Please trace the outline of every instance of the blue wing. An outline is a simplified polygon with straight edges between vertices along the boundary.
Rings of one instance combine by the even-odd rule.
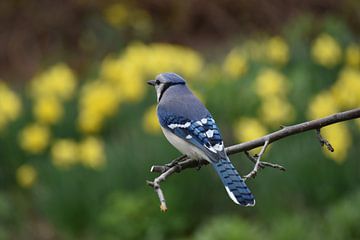
[[[214,120],[211,116],[208,116],[196,121],[180,117],[172,116],[167,116],[167,118],[161,121],[161,125],[179,137],[183,139],[202,150],[209,156],[210,160],[214,162],[217,162],[222,159],[226,158],[223,141],[218,128]]]

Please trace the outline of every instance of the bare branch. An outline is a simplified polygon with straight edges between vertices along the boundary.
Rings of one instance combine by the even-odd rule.
[[[267,137],[270,143],[289,136],[304,132],[311,130],[320,129],[323,127],[333,124],[353,119],[360,117],[360,107],[355,109],[351,110],[334,114],[320,119],[309,121],[302,123],[290,126],[285,126],[280,130],[269,134],[263,137],[250,141],[231,146],[226,149],[227,154],[230,155],[232,154],[250,150],[260,146],[263,146]]]
[[[260,162],[260,157],[264,152],[268,144],[289,136],[316,129],[318,138],[323,147],[325,144],[329,150],[333,152],[333,149],[329,142],[321,136],[320,129],[326,126],[337,123],[357,118],[360,118],[360,108],[350,110],[338,113],[319,119],[306,122],[290,126],[281,126],[281,129],[257,139],[227,147],[225,150],[228,156],[240,152],[245,152],[263,145],[262,150],[257,158],[251,160],[256,163],[253,171],[247,175],[255,171],[255,173],[264,166],[270,166],[282,170],[286,170],[282,166],[265,162]],[[161,174],[159,177],[155,178],[153,182],[147,181],[148,185],[154,188],[160,200],[160,207],[162,211],[166,211],[167,209],[165,198],[160,186],[160,182],[165,181],[166,178],[176,172],[180,172],[185,169],[190,168],[198,168],[203,165],[207,165],[209,163],[204,160],[199,161],[190,159],[186,155],[182,155],[164,166],[151,166],[151,172],[157,172]],[[252,156],[248,155],[249,159],[253,158]]]

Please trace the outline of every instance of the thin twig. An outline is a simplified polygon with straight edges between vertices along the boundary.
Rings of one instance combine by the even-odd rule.
[[[160,201],[160,207],[161,211],[165,212],[167,211],[167,207],[165,198],[163,193],[160,187],[160,185],[150,181],[147,181],[147,184],[152,187],[153,187],[158,196],[158,197]]]
[[[228,156],[229,155],[250,150],[260,146],[264,146],[266,142],[271,143],[286,137],[311,130],[321,129],[323,127],[333,124],[357,118],[360,118],[360,108],[356,108],[351,110],[334,114],[320,119],[309,121],[291,126],[282,126],[282,129],[257,139],[250,141],[234,145],[226,148],[225,150]],[[160,200],[160,207],[162,211],[167,209],[164,195],[160,187],[160,183],[175,172],[180,172],[185,169],[190,168],[197,168],[200,166],[209,164],[204,160],[199,161],[191,159],[183,155],[173,160],[170,164],[163,166],[152,166],[151,172],[157,172],[161,174],[159,177],[155,178],[153,182],[147,181],[148,185],[154,188]],[[269,163],[259,161],[257,168],[261,167],[261,165],[268,165]],[[282,166],[278,165],[277,168],[281,170],[285,170]],[[328,147],[325,142],[323,143]]]
[[[334,152],[334,149],[330,143],[324,138],[323,137],[320,132],[320,129],[316,129],[316,131],[317,137],[322,147],[325,145],[330,152]]]
[[[243,177],[245,181],[249,178],[251,178],[249,177],[255,178],[256,175],[259,170],[261,162],[260,161],[263,154],[264,154],[269,143],[269,139],[266,139],[265,143],[262,148],[259,154],[257,155],[255,165],[252,171],[248,174]]]
[[[276,169],[278,169],[282,171],[286,171],[285,167],[281,166],[281,165],[268,162],[262,161],[261,161],[259,165],[260,168],[262,169],[266,167],[270,167]],[[257,155],[253,156],[247,151],[244,151],[244,152],[248,159],[254,163],[254,164],[256,163],[256,159]]]

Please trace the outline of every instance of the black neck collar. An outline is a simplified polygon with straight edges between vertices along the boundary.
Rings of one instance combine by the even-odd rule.
[[[160,95],[158,101],[159,103],[165,91],[169,88],[173,86],[180,85],[185,85],[185,83],[180,82],[178,83],[165,83],[163,88],[162,89],[161,93],[160,91]]]

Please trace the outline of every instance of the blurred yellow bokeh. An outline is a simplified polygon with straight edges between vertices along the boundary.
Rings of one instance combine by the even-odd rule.
[[[345,110],[352,108],[360,107],[360,69],[356,70],[352,68],[346,68],[340,72],[338,80],[335,83],[331,88],[331,92],[333,95],[336,102],[336,105]]]
[[[307,114],[309,119],[315,119],[325,117],[338,111],[338,109],[335,98],[334,97],[329,91],[323,91],[316,95],[311,101],[309,105]]]
[[[40,97],[35,99],[33,107],[33,113],[37,121],[41,123],[48,124],[54,124],[58,122],[63,116],[64,109],[62,104],[57,98],[48,96],[42,96]]]
[[[268,133],[267,129],[266,128],[259,120],[255,118],[254,118],[245,117],[241,118],[235,123],[234,128],[234,133],[235,139],[239,142],[244,142],[253,140],[257,138],[262,137]],[[260,147],[250,150],[251,153],[254,154],[260,151],[261,147]]]
[[[340,46],[338,42],[330,35],[326,33],[323,33],[320,35],[314,40],[311,51],[312,56],[315,62],[325,67],[330,68],[331,68],[338,64],[341,60],[342,55],[342,51]]]
[[[351,43],[346,49],[345,56],[346,60],[346,64],[350,67],[352,67],[358,70],[360,70],[360,46],[359,44]]]
[[[131,61],[124,59],[119,59],[107,57],[102,63],[101,72],[101,78],[110,82],[117,91],[116,94],[122,98],[122,100],[127,101],[135,102],[141,100],[145,93],[145,82],[143,78],[143,72],[141,68],[137,68],[137,64],[135,64]]]
[[[243,76],[246,72],[248,68],[247,61],[245,57],[238,48],[234,48],[229,52],[225,58],[223,65],[223,70],[226,74],[232,78],[239,78]]]
[[[289,47],[285,40],[281,37],[280,36],[276,36],[271,38],[267,41],[266,48],[266,54],[268,61],[277,65],[283,65],[287,63],[289,59]]]
[[[267,98],[262,100],[261,106],[259,112],[260,119],[269,126],[277,128],[294,120],[295,118],[295,111],[291,104],[287,101],[281,98],[277,97],[269,97]]]
[[[35,168],[32,165],[28,164],[22,164],[16,171],[16,178],[17,182],[21,187],[25,188],[29,188],[33,186],[37,179],[37,172]]]
[[[80,110],[84,110],[89,111],[104,117],[112,116],[116,113],[118,106],[119,102],[119,98],[114,89],[111,85],[101,81],[94,81],[84,85],[80,94],[80,98],[79,102],[80,106]]]
[[[50,136],[50,132],[48,128],[42,125],[37,123],[33,123],[28,125],[23,129],[20,131],[19,138],[19,143],[22,149],[28,152],[33,154],[37,154],[43,152],[48,145],[49,144]]]
[[[234,135],[237,141],[242,142],[250,141],[263,136],[267,134],[267,130],[266,128],[258,119],[254,118],[240,118],[235,124],[234,131]]]
[[[147,75],[154,76],[163,72],[176,72],[182,75],[186,78],[193,79],[199,74],[203,68],[203,60],[200,54],[193,50],[192,49],[181,46],[166,44],[161,44],[157,43],[149,46],[151,51],[147,57],[147,61],[145,63]]]
[[[120,98],[115,89],[109,83],[99,80],[87,83],[83,86],[80,93],[79,104],[78,127],[79,125],[80,130],[86,133],[91,133],[96,132],[100,130],[102,126],[102,122],[107,118],[116,114],[117,113],[120,101]]]
[[[287,94],[288,90],[288,85],[286,77],[281,73],[275,69],[267,68],[261,71],[256,78],[255,87],[254,85],[255,91],[259,97],[265,98],[273,96],[284,96]]]
[[[87,167],[94,169],[99,169],[103,167],[105,165],[106,161],[106,157],[105,153],[104,144],[102,140],[98,138],[94,137],[88,137],[79,143],[79,158],[82,164]]]
[[[157,115],[156,111],[157,107],[156,105],[153,105],[149,107],[145,113],[143,119],[143,127],[145,131],[146,132],[152,134],[157,134],[161,132],[161,130]]]
[[[124,77],[124,81],[125,79],[127,80],[122,82],[124,83],[120,83],[119,82],[116,88],[121,96],[125,101],[133,102],[137,102],[141,100],[144,97],[145,93],[146,86],[144,82],[140,76],[135,72],[133,72],[127,71],[126,77],[125,75]]]
[[[103,117],[90,111],[89,111],[83,110],[85,111],[80,111],[80,112],[77,119],[77,123],[78,129],[82,132],[87,134],[90,133],[95,133],[99,132],[102,128],[103,122]]]
[[[74,140],[70,139],[59,139],[54,142],[51,148],[51,156],[52,162],[56,167],[65,169],[70,167],[77,163],[79,157],[77,144]]]
[[[76,89],[77,83],[75,76],[73,72],[65,63],[59,63],[55,65],[37,75],[32,79],[30,87],[30,92],[31,96],[36,97],[46,95],[54,97],[58,97],[63,100],[68,100],[73,97]]]
[[[22,106],[20,98],[4,83],[0,81],[0,130],[6,127],[6,126],[8,122],[16,120],[19,116],[21,112]]]

